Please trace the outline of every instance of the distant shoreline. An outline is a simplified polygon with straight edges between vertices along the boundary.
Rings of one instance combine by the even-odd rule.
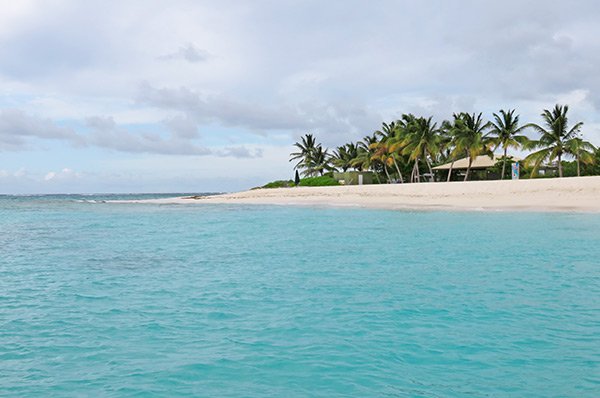
[[[600,176],[584,177],[520,180],[424,183],[350,186],[311,187],[260,189],[210,196],[173,198],[135,201],[145,203],[178,204],[209,204],[213,203],[316,206],[353,207],[404,210],[416,209],[421,210],[501,211],[551,211],[574,212],[600,212]]]

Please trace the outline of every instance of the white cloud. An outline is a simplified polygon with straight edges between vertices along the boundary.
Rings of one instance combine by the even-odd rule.
[[[20,110],[14,109],[0,110],[0,150],[11,151],[30,149],[33,139],[62,141],[76,147],[96,147],[130,153],[154,153],[204,156],[214,152],[211,148],[199,145],[193,140],[198,137],[197,130],[197,123],[188,121],[183,118],[173,118],[164,122],[172,132],[165,138],[160,134],[161,130],[156,131],[148,130],[140,132],[133,132],[117,124],[112,117],[101,117],[95,116],[86,118],[85,123],[90,132],[76,132],[74,128],[64,127],[51,120],[29,115]],[[229,150],[215,152],[222,156],[260,157],[260,151],[250,152],[241,145]]]
[[[358,105],[350,101],[344,102],[335,102],[307,101],[300,103],[280,103],[276,105],[258,104],[251,102],[244,102],[221,95],[206,95],[185,87],[173,88],[156,88],[145,82],[140,87],[137,99],[140,104],[158,108],[181,112],[186,123],[195,122],[199,124],[217,122],[224,126],[243,128],[255,133],[263,135],[275,131],[285,130],[296,133],[317,130],[325,135],[330,143],[332,137],[340,138],[344,135],[359,136],[369,129],[376,129],[381,117],[376,113],[363,105]]]
[[[72,130],[68,128],[60,126],[51,120],[37,117],[29,115],[22,111],[17,109],[0,109],[0,150],[18,150],[25,149],[28,145],[32,137],[47,139],[65,140],[75,144],[83,144],[82,139]]]
[[[47,173],[44,177],[44,181],[62,181],[74,179],[78,179],[82,177],[82,173],[76,172],[69,168],[64,168],[57,172],[51,171]]]
[[[191,43],[185,45],[180,47],[177,51],[158,57],[159,59],[167,61],[173,60],[177,60],[181,59],[191,63],[203,62],[208,60],[210,54]]]

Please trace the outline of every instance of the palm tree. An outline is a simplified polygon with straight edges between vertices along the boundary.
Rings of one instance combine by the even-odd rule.
[[[352,167],[352,161],[357,155],[356,147],[352,142],[338,147],[333,152],[330,160],[333,166],[339,168],[344,172],[345,172]]]
[[[356,171],[356,167],[352,166],[352,162],[359,154],[359,146],[357,142],[356,144],[352,142],[346,144],[346,150],[349,161],[350,166],[354,168]]]
[[[394,157],[392,152],[390,152],[390,146],[384,141],[371,144],[371,146],[374,152],[371,157],[371,160],[380,162],[383,166],[383,168],[388,180],[388,184],[393,182],[388,170],[388,166],[390,166],[395,162]]]
[[[357,155],[351,163],[354,168],[359,171],[372,169],[378,182],[380,182],[379,176],[377,168],[379,162],[375,159],[373,159],[373,155],[375,154],[375,150],[372,145],[378,143],[377,135],[373,134],[372,136],[365,136],[362,141],[357,142]]]
[[[473,160],[478,156],[486,154],[491,156],[492,152],[489,146],[489,139],[485,132],[490,126],[490,122],[484,122],[482,118],[482,113],[476,114],[461,113],[454,115],[455,122],[452,131],[454,148],[451,154],[454,157],[460,154],[466,154],[468,161],[468,165],[465,176],[464,181],[468,181]]]
[[[390,122],[389,124],[384,122],[382,124],[382,129],[380,130],[375,131],[374,135],[379,137],[383,140],[393,136],[396,132],[396,129],[397,125],[395,121]]]
[[[595,153],[596,149],[594,145],[589,142],[585,141],[579,137],[574,137],[567,141],[565,146],[568,153],[575,157],[577,165],[577,177],[581,176],[580,163],[582,162],[585,164],[593,164],[595,161]]]
[[[294,145],[300,150],[297,152],[291,153],[290,161],[299,160],[294,167],[294,169],[303,169],[302,174],[305,176],[314,176],[318,174],[323,174],[324,170],[329,170],[329,154],[327,150],[322,148],[321,144],[317,144],[315,137],[311,134],[307,134],[301,138],[301,142],[296,142]]]
[[[400,121],[388,123],[382,123],[382,130],[375,131],[374,135],[382,137],[379,144],[383,145],[383,151],[386,155],[384,160],[381,159],[382,153],[378,153],[378,159],[384,164],[393,165],[395,168],[401,183],[405,183],[400,169],[398,163],[401,159],[399,143],[403,140],[403,133],[404,129],[402,124]]]
[[[501,147],[503,148],[503,162],[501,174],[501,179],[504,179],[507,160],[507,151],[509,147],[518,148],[524,145],[528,142],[528,137],[518,134],[528,127],[527,125],[519,126],[519,115],[514,115],[515,109],[507,111],[501,109],[498,114],[494,112],[494,122],[490,123],[491,129],[489,134],[496,136],[490,140],[495,146],[496,148]]]
[[[294,169],[305,169],[302,175],[308,175],[308,170],[311,169],[314,162],[314,153],[317,146],[315,138],[312,134],[307,134],[301,137],[301,142],[297,142],[293,145],[298,148],[300,151],[291,153],[289,161],[298,161],[294,167]]]
[[[445,161],[451,160],[451,164],[447,176],[447,182],[450,182],[454,164],[456,157],[454,153],[454,145],[457,135],[455,134],[458,129],[462,128],[462,121],[455,113],[453,121],[444,120],[439,131],[440,141],[440,150],[442,157]]]
[[[413,171],[411,175],[411,181],[420,181],[419,168],[418,164],[420,160],[424,160],[429,170],[431,181],[433,181],[433,172],[430,159],[434,158],[439,149],[440,138],[438,134],[437,124],[432,122],[432,117],[426,118],[421,117],[415,119],[410,122],[407,134],[403,143],[404,148],[402,153],[409,155],[409,160],[414,161]]]
[[[567,113],[569,108],[568,105],[562,106],[557,104],[552,111],[545,109],[541,115],[546,128],[533,124],[527,125],[538,131],[541,135],[540,139],[531,143],[532,148],[542,148],[526,157],[525,161],[534,164],[532,176],[534,176],[541,163],[544,161],[552,162],[556,158],[558,162],[559,177],[563,177],[562,158],[565,153],[569,152],[566,144],[570,139],[575,138],[583,125],[583,122],[578,122],[569,130]]]
[[[329,171],[331,168],[329,164],[330,156],[327,149],[323,149],[320,143],[315,149],[313,156],[313,161],[312,168],[308,169],[312,176],[318,173],[322,176],[325,170]]]

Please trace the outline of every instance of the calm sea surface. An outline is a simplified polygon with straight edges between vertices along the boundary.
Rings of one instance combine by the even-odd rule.
[[[344,209],[214,205],[170,205],[101,203],[116,197],[74,196],[0,197],[0,396],[29,397],[68,396],[113,397],[191,396],[228,397],[600,397],[600,215],[589,214],[402,212]]]

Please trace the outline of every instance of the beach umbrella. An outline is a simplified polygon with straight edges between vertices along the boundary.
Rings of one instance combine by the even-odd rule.
[[[294,179],[295,186],[298,186],[300,182],[300,177],[298,171],[299,170],[296,170],[295,175],[295,181]]]

